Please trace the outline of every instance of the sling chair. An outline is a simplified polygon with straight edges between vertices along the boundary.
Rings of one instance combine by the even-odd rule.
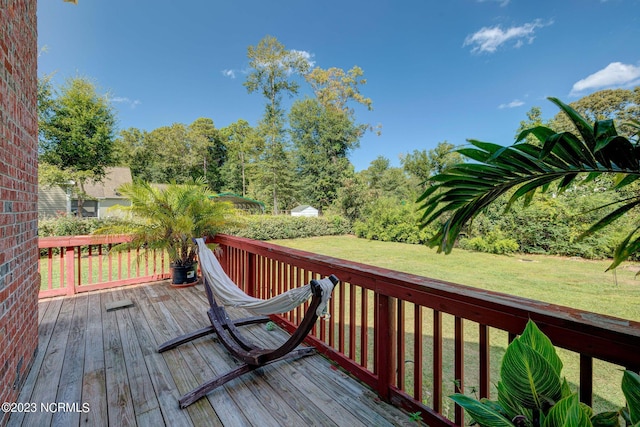
[[[315,350],[309,347],[297,348],[309,333],[319,316],[323,315],[334,287],[340,281],[333,275],[320,280],[313,280],[303,287],[295,288],[267,300],[258,299],[245,294],[226,274],[214,254],[206,245],[203,239],[196,239],[198,246],[198,258],[205,288],[210,307],[208,313],[211,325],[168,341],[158,347],[158,352],[163,352],[193,340],[213,333],[217,334],[219,340],[232,355],[243,363],[236,368],[204,383],[182,396],[179,400],[180,408],[185,408],[218,387],[237,377],[273,362],[311,355]],[[288,340],[279,347],[274,349],[261,348],[244,338],[237,327],[241,326],[268,322],[271,318],[264,316],[259,316],[233,320],[228,317],[223,305],[245,308],[255,313],[264,315],[288,312],[308,300],[310,296],[312,299],[300,324]]]

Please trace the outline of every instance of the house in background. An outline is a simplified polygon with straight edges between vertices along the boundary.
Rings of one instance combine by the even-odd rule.
[[[84,188],[90,199],[83,201],[82,217],[92,217],[103,218],[119,216],[117,211],[107,210],[114,205],[127,205],[131,203],[116,191],[123,184],[132,182],[131,170],[127,167],[114,167],[106,169],[106,174],[102,182],[88,183]],[[67,191],[59,186],[39,186],[38,195],[38,217],[53,217],[68,213],[77,215],[78,205],[77,199],[68,196]]]
[[[318,209],[311,207],[313,206],[305,205],[300,205],[291,210],[291,216],[317,217],[319,213]]]

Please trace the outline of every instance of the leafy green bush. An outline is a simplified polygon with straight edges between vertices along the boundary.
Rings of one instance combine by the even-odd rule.
[[[399,201],[392,198],[380,198],[369,207],[368,212],[364,215],[365,219],[358,221],[354,224],[354,230],[357,237],[388,242],[397,242],[415,244],[424,244],[430,239],[434,232],[433,228],[420,229],[418,225],[418,220],[415,204]]]
[[[88,235],[93,233],[97,229],[110,224],[124,223],[124,220],[110,218],[106,219],[92,218],[80,218],[73,216],[65,215],[53,218],[43,218],[38,221],[38,237],[67,236]]]
[[[257,215],[247,215],[239,218],[240,226],[230,227],[223,230],[224,233],[259,240],[287,239],[331,235],[339,235],[351,233],[351,226],[348,220],[339,216],[309,217],[305,217]]]
[[[470,238],[466,238],[460,239],[458,246],[463,249],[496,254],[507,254],[517,252],[521,246],[514,239],[506,238],[500,230],[492,230],[485,236],[481,236]]]

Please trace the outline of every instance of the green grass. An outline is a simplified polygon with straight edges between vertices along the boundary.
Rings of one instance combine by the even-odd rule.
[[[371,241],[350,236],[329,236],[302,239],[278,240],[271,242],[284,246],[442,280],[585,310],[636,321],[640,321],[640,276],[635,276],[639,265],[626,263],[613,272],[605,272],[609,262],[536,255],[511,256],[487,254],[456,249],[449,255],[438,254],[436,250],[419,245]]]
[[[640,280],[635,276],[639,265],[626,263],[614,272],[606,272],[609,262],[537,255],[515,256],[496,255],[459,250],[455,250],[449,255],[438,254],[435,250],[424,246],[364,240],[349,236],[329,236],[302,239],[278,240],[271,242],[284,246],[423,276],[576,308],[631,320],[640,321]],[[594,361],[594,408],[599,411],[622,405],[624,401],[620,391],[621,372],[619,367],[605,362]],[[577,384],[579,376],[579,359],[577,354],[559,348],[559,353],[564,363],[563,375],[573,384]],[[506,345],[506,335],[500,331],[492,331],[492,383],[498,380],[498,362]],[[443,357],[445,382],[449,376],[449,384],[445,384],[445,396],[452,391],[453,374],[452,357]],[[476,383],[477,361],[467,359],[465,372],[468,389]],[[445,337],[445,351],[452,351],[453,319],[445,319],[443,333]],[[471,351],[478,341],[474,327],[465,327],[465,339]],[[426,326],[423,337],[426,353],[430,337]],[[412,309],[407,309],[406,325],[412,325]],[[412,330],[407,330],[407,342],[413,341]],[[412,386],[411,380],[407,374],[407,390]],[[430,373],[425,373],[425,382],[429,381]]]

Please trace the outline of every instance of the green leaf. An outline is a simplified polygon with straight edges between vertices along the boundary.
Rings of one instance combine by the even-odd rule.
[[[587,121],[578,113],[572,108],[558,99],[553,97],[549,97],[548,99],[559,107],[569,118],[575,126],[587,145],[592,149],[595,147],[595,140],[593,127],[587,123]]]
[[[619,412],[615,411],[609,411],[607,412],[603,412],[595,415],[591,418],[591,422],[594,427],[620,427],[620,417]]]
[[[513,427],[513,424],[501,414],[493,408],[467,396],[462,394],[454,394],[449,397],[460,406],[465,409],[468,414],[482,427]]]
[[[532,410],[525,408],[515,400],[506,387],[502,381],[499,381],[496,387],[498,391],[498,402],[508,418],[513,419],[517,416],[523,416],[531,422],[532,418]]]
[[[590,408],[580,404],[577,392],[560,400],[551,408],[546,417],[544,422],[543,427],[588,427],[592,426],[590,419]]]
[[[634,182],[640,178],[640,175],[624,174],[620,173],[622,174],[617,174],[615,180],[615,187],[613,188],[617,189],[621,188]]]
[[[523,131],[519,134],[516,140],[516,143],[526,139],[532,133],[540,142],[544,143],[547,139],[547,138],[555,133],[555,131],[545,126],[535,126],[537,127],[530,128]]]
[[[615,248],[614,252],[613,261],[611,265],[607,269],[607,271],[614,269],[631,255],[640,249],[640,236],[631,241],[635,234],[640,230],[640,226],[639,226],[628,234],[626,238]]]
[[[604,217],[594,224],[587,230],[581,234],[578,238],[578,240],[582,239],[587,236],[592,234],[609,225],[613,222],[621,217],[629,211],[640,204],[640,198],[639,200],[635,200],[620,207]]]
[[[640,423],[640,374],[627,370],[623,373],[622,386],[622,390],[627,402],[627,406],[629,411],[629,416],[632,423]]]
[[[535,322],[529,320],[522,334],[518,339],[523,343],[526,344],[542,355],[554,369],[557,375],[560,375],[563,365],[561,360],[557,354],[556,350],[550,339],[539,329]]]
[[[562,392],[562,386],[560,378],[557,372],[557,362],[550,362],[544,356],[522,340],[517,337],[508,347],[503,358],[500,375],[505,387],[516,402],[526,408],[536,408],[542,410],[547,402],[559,400]]]

